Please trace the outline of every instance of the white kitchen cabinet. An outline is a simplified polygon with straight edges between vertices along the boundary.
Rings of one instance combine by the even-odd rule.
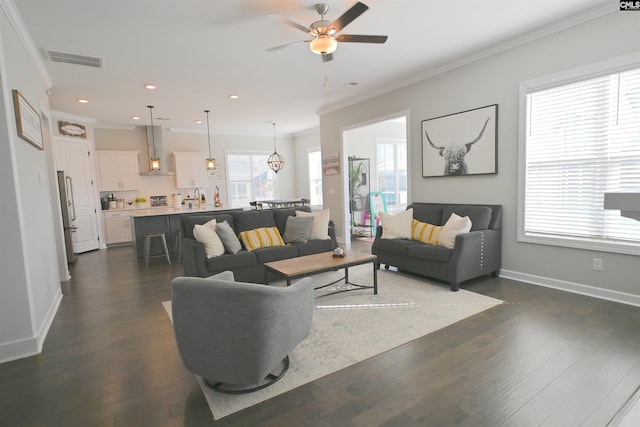
[[[100,191],[114,191],[139,190],[139,176],[138,155],[138,151],[96,151],[100,180]]]
[[[106,241],[107,245],[112,244],[132,242],[130,220],[129,212],[125,211],[117,211],[115,212],[104,212]]]
[[[207,157],[207,153],[195,152],[173,152],[175,160],[176,182],[176,188],[199,188],[208,186],[208,180],[207,171],[205,165],[205,161]]]

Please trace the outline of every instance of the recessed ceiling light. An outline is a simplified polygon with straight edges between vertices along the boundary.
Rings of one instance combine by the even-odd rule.
[[[202,120],[196,120],[195,123],[198,124],[202,124],[203,123]]]
[[[85,99],[84,99],[80,98],[82,99],[77,99],[77,102],[84,104],[88,103],[89,101]]]
[[[231,99],[239,99],[239,95],[237,94],[230,94],[229,97]]]
[[[140,117],[138,116],[132,116],[131,118],[134,120],[140,120]]]
[[[153,84],[145,84],[145,86],[144,87],[149,90],[153,90],[157,88],[157,86]]]

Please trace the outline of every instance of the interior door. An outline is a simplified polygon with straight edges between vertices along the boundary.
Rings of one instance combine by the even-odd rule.
[[[89,141],[55,138],[56,168],[64,171],[65,175],[71,178],[73,185],[73,196],[76,218],[75,222],[76,230],[73,234],[73,248],[75,253],[82,253],[99,248],[98,214],[96,198],[95,177],[93,162],[93,147]]]

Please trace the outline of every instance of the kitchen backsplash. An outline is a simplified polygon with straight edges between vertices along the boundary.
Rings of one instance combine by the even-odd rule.
[[[161,196],[166,195],[168,205],[172,206],[174,201],[173,194],[177,193],[181,193],[183,201],[187,197],[187,193],[194,194],[194,189],[177,189],[175,186],[175,176],[140,176],[140,190],[136,191],[122,191],[100,192],[100,198],[113,193],[115,197],[124,199],[126,209],[127,205],[127,201],[132,201],[139,197],[143,197],[147,200],[145,205],[150,206],[150,196]],[[213,200],[213,192],[209,198],[208,188],[203,188],[202,193],[206,195],[207,201]]]

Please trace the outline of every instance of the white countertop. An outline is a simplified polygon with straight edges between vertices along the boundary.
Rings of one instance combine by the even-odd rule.
[[[129,210],[131,217],[142,217],[151,216],[170,215],[190,213],[224,211],[231,210],[228,208],[216,207],[212,205],[203,205],[205,206],[191,208],[185,207],[180,208],[170,207],[161,207],[142,209],[133,209]]]

